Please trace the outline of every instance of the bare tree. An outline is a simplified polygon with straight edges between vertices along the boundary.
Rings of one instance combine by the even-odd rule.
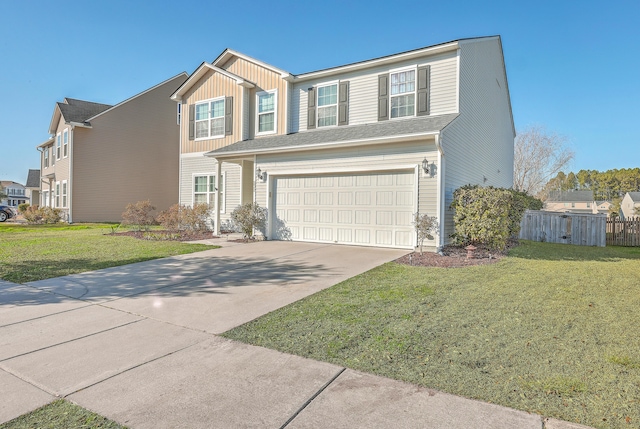
[[[514,157],[514,188],[519,191],[523,191],[533,196],[539,193],[547,182],[573,160],[575,153],[567,146],[567,139],[554,133],[550,133],[540,126],[531,126],[523,132],[518,133],[515,140]]]

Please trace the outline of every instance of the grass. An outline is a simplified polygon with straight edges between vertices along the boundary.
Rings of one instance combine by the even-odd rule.
[[[170,241],[154,241],[140,240],[132,237],[104,235],[110,233],[113,226],[108,224],[40,225],[18,225],[4,222],[0,227],[0,278],[11,282],[22,283],[149,260],[170,256],[195,252],[212,248],[211,246]]]
[[[412,267],[388,263],[225,333],[225,337],[286,352],[514,408],[600,428],[623,428],[640,427],[640,284],[640,248],[597,248],[525,242],[497,264],[454,269]]]
[[[0,429],[68,429],[72,428],[76,429],[126,429],[126,427],[76,405],[64,400],[57,400],[30,413],[21,416],[4,424],[0,424]]]

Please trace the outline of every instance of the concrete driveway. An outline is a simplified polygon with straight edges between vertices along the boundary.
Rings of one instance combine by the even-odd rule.
[[[264,242],[224,248],[20,285],[0,281],[0,424],[61,397],[134,428],[219,427],[311,428],[322,427],[541,428],[540,416],[465,399],[324,363],[227,340],[215,335],[405,254],[399,250],[284,242]]]

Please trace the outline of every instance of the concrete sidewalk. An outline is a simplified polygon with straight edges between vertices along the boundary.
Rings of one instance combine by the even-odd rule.
[[[224,339],[215,335],[404,254],[399,250],[283,242],[266,242],[247,245],[229,245],[219,249],[20,285],[0,281],[0,424],[61,397],[133,428],[261,427],[270,428],[364,427],[369,428],[405,427],[410,428],[540,428],[544,425],[540,416],[475,401],[332,365]],[[547,429],[580,427],[557,421],[547,421]]]

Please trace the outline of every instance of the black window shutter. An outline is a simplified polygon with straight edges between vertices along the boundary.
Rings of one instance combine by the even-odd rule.
[[[339,85],[338,111],[338,125],[348,125],[349,108],[349,81],[345,82],[340,82]]]
[[[429,115],[429,104],[430,70],[430,66],[424,66],[418,68],[417,91],[417,116]]]
[[[188,116],[189,128],[189,140],[194,140],[195,138],[195,105],[190,103],[188,111],[189,117]]]
[[[389,74],[378,75],[378,121],[389,120]]]
[[[233,135],[233,97],[229,96],[225,98],[225,135]]]
[[[308,93],[308,110],[307,125],[307,129],[316,129],[316,89],[314,86],[313,88],[309,88]]]

